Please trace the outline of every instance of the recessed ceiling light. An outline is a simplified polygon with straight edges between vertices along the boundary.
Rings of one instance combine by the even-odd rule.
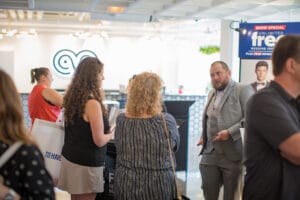
[[[107,6],[107,11],[113,13],[122,13],[124,11],[124,7],[110,6],[108,8]]]

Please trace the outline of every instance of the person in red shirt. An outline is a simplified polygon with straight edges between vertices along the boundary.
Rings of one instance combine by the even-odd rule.
[[[51,83],[53,82],[53,78],[51,73],[49,69],[45,67],[41,67],[39,68],[35,68],[31,70],[31,83],[38,82],[33,88],[28,98],[28,104],[29,114],[33,125],[35,118],[55,122],[60,112],[63,101],[63,96],[53,89],[51,89]]]

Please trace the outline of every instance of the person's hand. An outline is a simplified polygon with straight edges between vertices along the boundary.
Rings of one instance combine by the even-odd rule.
[[[12,189],[6,186],[1,182],[0,183],[0,199],[3,199],[5,196],[9,191],[10,190]],[[20,200],[20,198],[19,194],[15,193],[15,195],[14,200]]]
[[[230,134],[229,134],[228,130],[223,130],[219,132],[218,131],[217,135],[213,140],[213,142],[224,141],[228,140],[230,138]]]
[[[114,132],[116,131],[112,130],[114,131],[109,130],[111,131],[104,133],[106,135],[108,139],[109,140],[114,139]]]
[[[203,145],[203,138],[201,137],[198,142],[197,145],[198,146]]]
[[[112,125],[110,128],[110,132],[113,133],[114,133],[116,128],[116,124]]]

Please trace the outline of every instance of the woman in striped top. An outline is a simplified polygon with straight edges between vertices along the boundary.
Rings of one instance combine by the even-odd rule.
[[[176,195],[175,188],[176,187],[174,174],[172,168],[168,144],[168,140],[165,132],[162,115],[164,115],[169,130],[169,134],[174,162],[175,160],[174,153],[179,147],[179,142],[180,138],[174,117],[166,112],[162,114],[162,95],[161,97],[162,82],[160,78],[156,73],[145,72],[135,76],[130,82],[128,89],[128,97],[126,105],[126,111],[118,116],[115,133],[115,142],[117,153],[116,169],[114,186],[115,190],[115,198],[118,200],[165,200],[174,199]]]

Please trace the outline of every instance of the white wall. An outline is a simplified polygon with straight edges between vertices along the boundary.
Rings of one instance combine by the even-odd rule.
[[[0,51],[0,69],[4,69],[9,75],[13,77],[14,75],[14,67],[13,69],[14,63],[14,52],[12,51]]]
[[[79,39],[69,35],[44,34],[36,36],[27,36],[22,38],[8,37],[0,40],[0,52],[6,53],[13,52],[13,58],[4,56],[0,61],[0,66],[6,64],[6,70],[9,69],[16,83],[18,90],[23,93],[30,92],[32,86],[30,82],[30,71],[32,68],[45,66],[51,69],[54,77],[54,81],[52,87],[58,89],[65,89],[70,81],[70,77],[64,77],[55,72],[52,61],[56,52],[62,49],[70,49],[75,53],[87,49],[95,52],[98,57],[105,65],[104,71],[105,75],[104,89],[119,89],[120,84],[126,85],[130,77],[134,74],[144,71],[150,71],[158,73],[163,79],[168,93],[177,93],[177,89],[180,84],[184,85],[189,94],[203,94],[203,88],[207,86],[209,78],[208,70],[211,62],[218,59],[219,54],[216,54],[211,57],[202,55],[199,51],[199,47],[203,45],[208,45],[210,41],[213,41],[211,45],[218,45],[219,39],[213,34],[208,34],[204,37],[199,36],[199,38],[181,39],[176,38],[165,40],[161,37],[154,37],[150,38],[142,37],[137,38],[129,37],[120,37],[104,38],[96,37],[85,39]],[[13,59],[9,61],[6,59]]]
[[[232,20],[222,20],[221,23],[221,51],[220,56],[222,61],[226,62],[230,68],[231,70],[231,75],[232,79],[238,82],[239,82],[240,76],[239,78],[240,68],[240,64],[239,62],[240,60],[238,56],[239,45],[238,43],[239,37],[238,32],[237,32],[230,28],[230,24],[232,23]]]

